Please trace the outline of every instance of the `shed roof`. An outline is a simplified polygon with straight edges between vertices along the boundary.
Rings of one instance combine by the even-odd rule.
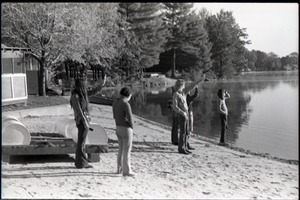
[[[30,48],[16,47],[9,47],[1,43],[1,50],[5,50],[20,51],[30,51]]]

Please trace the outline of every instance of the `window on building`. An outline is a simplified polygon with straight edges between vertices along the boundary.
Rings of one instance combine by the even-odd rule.
[[[23,59],[24,58],[13,58],[14,64],[14,73],[24,73],[23,66],[23,62],[24,64]]]
[[[31,57],[29,55],[25,54],[24,65],[26,70],[31,70]]]
[[[37,60],[33,57],[32,58],[32,70],[38,70],[39,68],[39,64]]]
[[[5,74],[9,73],[13,73],[13,67],[12,58],[2,58],[2,73]]]

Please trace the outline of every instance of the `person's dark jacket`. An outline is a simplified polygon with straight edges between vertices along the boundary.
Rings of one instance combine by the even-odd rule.
[[[195,88],[195,92],[194,95],[192,95],[188,94],[186,98],[187,98],[188,111],[191,112],[193,112],[193,101],[198,97],[199,91],[198,93],[198,88]]]
[[[130,104],[128,102],[123,99],[120,99],[120,98],[115,101],[114,102],[112,106],[113,108],[113,116],[115,120],[116,125],[119,126],[128,127],[133,128],[133,117]]]

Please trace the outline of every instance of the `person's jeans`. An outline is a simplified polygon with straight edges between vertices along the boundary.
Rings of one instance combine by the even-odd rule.
[[[187,138],[187,147],[190,148],[191,146],[189,141],[191,134],[193,131],[193,121],[194,123],[193,113],[191,110],[189,113],[189,124],[188,122],[189,128],[188,126],[189,129],[187,135],[188,135]]]
[[[118,150],[117,165],[117,169],[118,173],[124,172],[123,173],[123,175],[127,175],[131,173],[132,173],[131,169],[130,152],[131,154],[132,145],[133,133],[133,129],[128,127],[118,126],[116,128],[116,132],[118,139],[119,148]]]
[[[227,126],[227,115],[221,114],[220,113],[221,127],[221,132],[220,143],[224,143],[225,141],[225,137]]]
[[[189,113],[189,131],[192,132],[193,132],[193,124],[194,120],[193,113],[191,110]]]
[[[189,132],[189,128],[188,126],[189,122],[187,121],[190,121],[183,116],[179,114],[178,115],[179,122],[180,128],[180,134],[178,147],[178,151],[181,152],[185,152],[187,149],[187,143]]]
[[[172,116],[172,123],[171,136],[171,140],[172,144],[174,144],[178,145],[178,129],[179,127],[178,114],[173,111]]]
[[[76,148],[75,163],[75,167],[78,168],[83,168],[87,166],[88,164],[88,160],[85,151],[85,143],[88,131],[89,130],[84,127],[83,123],[81,123],[76,125],[78,130],[78,136]]]

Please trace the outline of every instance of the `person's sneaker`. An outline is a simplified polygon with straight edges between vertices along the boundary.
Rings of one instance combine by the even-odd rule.
[[[117,174],[122,174],[122,168],[120,168],[117,170]]]
[[[185,155],[190,154],[187,150],[185,151],[179,151],[179,153],[183,154],[187,154]]]
[[[131,177],[135,176],[135,173],[131,173],[133,172],[127,174],[123,174],[123,176],[131,176]]]
[[[195,150],[195,148],[191,146],[188,146],[188,150]]]
[[[76,165],[74,166],[78,169],[89,168],[93,168],[93,166],[92,165],[80,166],[76,166]]]
[[[187,149],[186,148],[186,153],[187,151],[190,155],[192,152]]]
[[[217,145],[224,146],[229,146],[229,144],[224,142],[221,142]]]

